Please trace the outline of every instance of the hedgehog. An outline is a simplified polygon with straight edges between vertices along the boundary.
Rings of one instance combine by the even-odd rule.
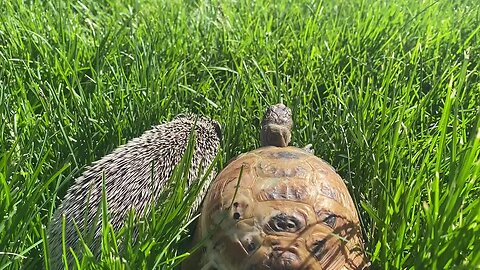
[[[99,252],[101,240],[102,221],[98,216],[98,211],[101,206],[103,184],[104,182],[108,210],[112,226],[115,231],[122,227],[128,217],[129,211],[133,208],[135,214],[147,215],[151,205],[157,201],[172,174],[175,167],[182,159],[186,151],[191,134],[194,133],[193,153],[188,174],[187,185],[191,186],[194,181],[205,177],[205,182],[203,188],[193,204],[191,214],[196,212],[205,192],[215,173],[213,170],[209,175],[205,175],[206,170],[213,162],[219,150],[221,137],[220,125],[215,121],[208,118],[190,114],[177,116],[172,121],[155,126],[138,137],[117,148],[111,153],[97,161],[87,168],[68,190],[63,201],[55,212],[48,227],[48,242],[50,253],[50,264],[53,269],[62,269],[64,264],[62,260],[62,221],[65,216],[65,241],[68,255],[67,260],[69,266],[73,265],[73,257],[69,251],[70,247],[76,251],[80,243],[76,225],[80,232],[85,231],[93,232],[93,241],[89,247],[92,252]],[[82,256],[76,252],[77,256]]]

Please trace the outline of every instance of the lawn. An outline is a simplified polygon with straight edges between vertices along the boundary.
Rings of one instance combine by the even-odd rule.
[[[203,114],[219,121],[223,128],[222,153],[216,166],[219,170],[234,156],[258,147],[260,122],[264,109],[270,104],[283,102],[293,109],[295,126],[293,144],[299,146],[312,143],[316,154],[332,164],[345,180],[358,206],[364,229],[365,247],[375,269],[480,269],[480,3],[476,0],[449,1],[385,0],[266,1],[180,0],[52,0],[1,0],[0,16],[0,269],[26,269],[46,267],[44,258],[48,256],[45,241],[46,226],[68,187],[88,165],[152,126],[169,120],[181,111]],[[171,269],[184,258],[190,232],[173,209],[188,212],[180,195],[165,201],[148,221],[138,243],[120,254],[116,252],[115,235],[105,238],[104,253],[99,261],[88,260],[85,265],[123,269]]]

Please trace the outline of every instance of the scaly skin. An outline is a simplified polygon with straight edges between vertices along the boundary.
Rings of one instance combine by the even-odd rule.
[[[293,123],[292,114],[291,109],[281,103],[279,103],[269,107],[266,111],[264,117],[262,121],[261,138],[261,146],[271,146],[284,147],[288,146],[291,140],[291,135]],[[314,154],[314,151],[311,144],[307,144],[303,149],[309,153]]]
[[[291,131],[293,123],[291,110],[283,104],[279,103],[271,106],[266,110],[262,123],[261,136],[261,142],[262,146],[271,146],[286,147],[290,143],[291,137]]]

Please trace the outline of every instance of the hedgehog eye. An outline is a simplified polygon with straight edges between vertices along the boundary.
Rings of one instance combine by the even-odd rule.
[[[325,241],[323,240],[319,240],[314,243],[312,247],[311,254],[318,260],[320,260],[323,255],[324,245],[325,247]]]
[[[236,212],[233,214],[233,218],[236,220],[239,220],[240,218],[240,213]]]

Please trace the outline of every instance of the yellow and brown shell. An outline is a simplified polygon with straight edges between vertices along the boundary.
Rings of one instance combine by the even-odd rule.
[[[279,147],[267,146],[241,155],[227,166],[212,183],[205,199],[195,235],[196,242],[206,241],[204,251],[199,251],[184,264],[184,269],[248,270],[255,269],[281,270],[294,269],[365,269],[368,262],[364,253],[358,216],[354,204],[346,186],[341,178],[329,164],[304,150],[293,147]]]

